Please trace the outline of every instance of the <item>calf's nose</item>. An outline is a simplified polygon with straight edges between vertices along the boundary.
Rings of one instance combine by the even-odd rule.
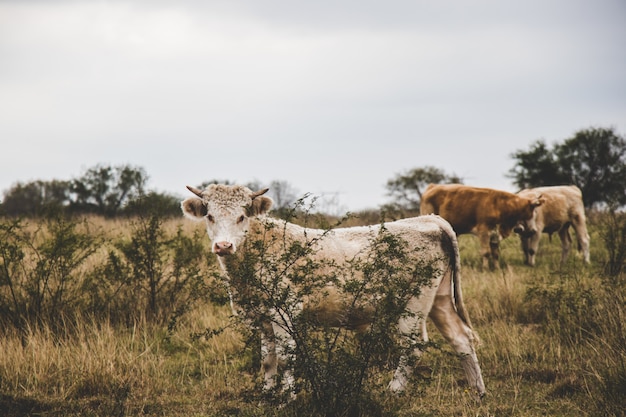
[[[233,253],[233,244],[229,242],[225,241],[220,241],[222,242],[216,242],[213,247],[213,252],[220,256],[228,255]]]

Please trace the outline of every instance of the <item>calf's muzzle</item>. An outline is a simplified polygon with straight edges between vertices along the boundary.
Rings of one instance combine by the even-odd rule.
[[[221,241],[219,242],[215,242],[213,246],[213,252],[219,256],[223,256],[231,254],[234,252],[233,244],[229,242],[225,241]]]

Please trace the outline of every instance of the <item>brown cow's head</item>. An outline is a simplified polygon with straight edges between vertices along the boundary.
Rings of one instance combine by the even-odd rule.
[[[509,212],[508,219],[499,225],[499,232],[502,239],[508,237],[513,230],[517,233],[524,233],[525,230],[532,230],[536,229],[536,223],[535,219],[536,213],[536,208],[543,204],[544,200],[540,195],[529,198],[516,196],[516,198],[510,202],[516,207]]]
[[[234,186],[211,184],[204,191],[188,186],[186,187],[197,196],[185,199],[181,204],[182,211],[186,217],[196,221],[205,220],[207,233],[212,243],[212,251],[220,256],[233,254],[243,242],[248,231],[250,218],[267,213],[273,204],[272,199],[262,195],[268,192],[267,188],[253,193],[249,188],[241,186]]]

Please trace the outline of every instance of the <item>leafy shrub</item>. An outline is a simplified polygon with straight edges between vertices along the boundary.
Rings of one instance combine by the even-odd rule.
[[[171,327],[180,315],[187,311],[207,293],[207,277],[210,264],[215,262],[213,257],[208,257],[197,230],[191,237],[186,235],[179,226],[174,235],[169,235],[164,231],[162,218],[155,214],[139,217],[131,223],[132,231],[130,239],[117,241],[109,252],[106,262],[94,270],[85,283],[92,295],[91,308],[94,314],[105,314],[114,321],[132,322],[142,317],[156,323],[163,323],[169,319]]]
[[[156,215],[136,219],[132,224],[132,236],[126,240],[106,240],[102,234],[92,230],[88,221],[59,216],[31,224],[18,219],[3,219],[0,223],[0,323],[24,330],[32,324],[41,323],[54,328],[64,322],[88,316],[130,324],[144,318],[153,323],[162,324],[167,323],[172,329],[179,318],[205,296],[213,271],[214,256],[207,252],[197,231],[191,237],[179,227],[174,233],[167,233],[163,227],[163,220]],[[96,255],[98,249],[110,247],[105,259]]]
[[[73,316],[82,299],[79,286],[82,269],[86,261],[96,250],[101,241],[99,237],[88,232],[78,230],[79,222],[59,216],[47,220],[41,228],[31,231],[19,220],[6,220],[0,223],[0,308],[8,320],[16,327],[21,328],[25,325],[39,321],[45,321],[53,324]]]
[[[541,324],[550,335],[560,338],[564,343],[578,343],[586,337],[585,333],[594,332],[596,323],[592,319],[592,312],[598,301],[599,294],[596,286],[590,280],[578,275],[562,271],[557,278],[549,277],[549,281],[532,283],[528,286],[525,297],[526,317],[528,321]]]

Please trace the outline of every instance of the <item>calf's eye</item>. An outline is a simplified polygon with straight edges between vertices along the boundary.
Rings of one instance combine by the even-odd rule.
[[[214,218],[211,214],[207,214],[207,218],[209,221],[209,222],[213,223],[215,219]]]
[[[245,216],[243,215],[241,215],[237,220],[237,224],[238,224],[244,221],[245,220]]]

